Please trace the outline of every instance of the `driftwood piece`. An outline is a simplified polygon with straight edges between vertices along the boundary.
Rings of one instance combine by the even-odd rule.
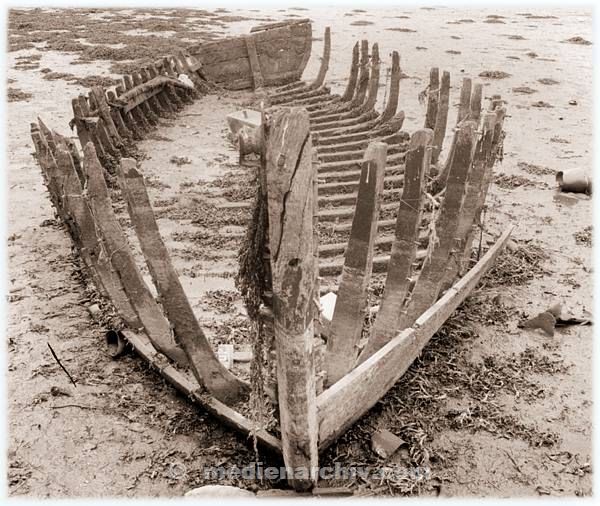
[[[230,404],[238,400],[249,388],[223,366],[214,353],[196,318],[171,261],[169,253],[161,237],[141,174],[137,171],[135,160],[123,158],[118,173],[119,184],[127,204],[129,213],[145,259],[159,294],[162,305],[168,319],[172,326],[176,341],[181,345],[189,360],[190,366],[199,384],[205,386],[209,392],[222,402]]]
[[[173,360],[181,364],[187,364],[187,357],[174,341],[168,321],[164,317],[158,305],[152,296],[136,264],[123,231],[113,210],[101,167],[92,144],[88,143],[84,149],[84,170],[87,177],[87,199],[95,221],[97,229],[100,234],[111,262],[121,281],[126,293],[149,337],[155,346]]]
[[[318,464],[315,377],[313,351],[315,300],[318,296],[315,284],[317,266],[314,255],[313,214],[315,205],[313,187],[314,172],[312,160],[308,113],[301,108],[277,111],[266,129],[266,169],[268,204],[269,234],[273,295],[274,328],[277,354],[277,374],[281,429],[284,460],[292,486],[298,490],[310,489],[316,482],[316,468]]]
[[[434,334],[476,286],[481,278],[493,264],[509,238],[513,227],[509,227],[477,264],[432,306],[418,318],[413,327],[405,330],[368,359],[349,373],[341,380],[317,397],[319,426],[319,451],[323,451],[348,428],[378,402],[385,393],[400,379]]]
[[[433,146],[431,158],[431,163],[436,164],[437,163],[440,153],[441,152],[446,131],[449,102],[450,75],[447,71],[443,71],[440,83],[440,91],[439,95],[438,106],[435,123],[433,139]]]
[[[370,280],[373,262],[373,254],[379,213],[380,195],[383,188],[387,145],[383,143],[374,143],[369,145],[365,154],[350,237],[346,251],[340,286],[331,324],[325,359],[325,367],[327,372],[326,385],[332,385],[346,374],[354,365],[357,355],[357,346],[361,337],[367,302],[367,290]]]
[[[465,187],[472,165],[473,145],[476,128],[475,122],[468,121],[461,123],[458,135],[458,139],[455,153],[446,186],[445,195],[432,231],[434,239],[429,242],[428,253],[406,308],[401,314],[398,323],[398,328],[403,329],[408,327],[436,301],[443,284],[450,254],[458,254],[454,250],[456,233],[465,193]]]
[[[412,266],[416,259],[423,200],[424,179],[428,171],[426,151],[430,148],[433,133],[429,128],[416,132],[412,137],[406,157],[406,167],[404,175],[404,186],[396,221],[395,233],[389,261],[385,286],[380,306],[371,335],[365,347],[358,358],[360,364],[393,338],[398,333],[398,319],[403,308],[403,304],[409,289]]]

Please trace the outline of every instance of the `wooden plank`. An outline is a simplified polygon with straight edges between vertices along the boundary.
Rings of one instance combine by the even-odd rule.
[[[414,326],[399,333],[395,338],[330,388],[317,397],[319,425],[319,451],[323,451],[382,398],[385,394],[402,376],[417,357],[433,335],[476,286],[481,278],[493,264],[508,240],[513,229],[511,225],[500,237],[493,246],[476,265],[441,298],[423,314],[419,317]]]
[[[248,385],[240,380],[223,366],[214,353],[195,316],[172,263],[169,253],[161,237],[141,174],[137,171],[135,159],[123,158],[118,171],[118,180],[124,198],[127,203],[129,214],[150,272],[159,294],[162,306],[174,332],[176,341],[182,346],[189,360],[191,369],[199,384],[205,386],[211,394],[224,403],[229,405],[239,400],[248,390]]]
[[[310,135],[308,114],[303,108],[278,110],[266,128],[266,169],[268,202],[269,234],[273,295],[274,328],[277,358],[277,374],[280,417],[284,462],[293,487],[298,490],[310,489],[316,482],[316,471],[318,464],[315,378],[313,348],[314,333],[315,301],[318,296],[315,284],[317,265],[314,254],[313,215],[315,206],[313,184],[315,173],[312,163],[312,144]]]
[[[407,156],[404,178],[404,186],[396,221],[395,234],[388,265],[386,282],[380,306],[371,335],[365,347],[359,357],[358,363],[361,363],[393,338],[398,333],[398,321],[410,284],[410,278],[413,264],[416,260],[419,235],[419,229],[422,213],[424,184],[425,176],[428,172],[426,152],[431,143],[433,132],[429,128],[417,132],[412,136]]]
[[[246,36],[244,39],[246,44],[248,55],[249,64],[253,82],[253,89],[256,90],[262,88],[264,85],[264,80],[262,74],[259,60],[254,39],[252,36]]]
[[[432,231],[433,237],[428,246],[428,253],[405,310],[401,313],[398,323],[398,328],[403,329],[408,327],[436,301],[444,281],[450,253],[454,254],[456,232],[465,194],[465,187],[472,165],[473,147],[476,125],[474,121],[464,121],[460,125],[455,153],[449,175],[444,198],[441,205]]]
[[[98,232],[103,240],[107,255],[119,277],[127,295],[149,337],[157,348],[174,361],[180,364],[187,364],[187,359],[183,351],[177,345],[173,338],[170,327],[144,281],[131,252],[125,235],[112,208],[112,204],[104,178],[103,171],[92,144],[88,143],[84,148],[84,161],[83,165],[87,180],[87,190],[86,197],[94,218]]]
[[[155,367],[162,376],[180,392],[197,403],[218,419],[230,427],[250,437],[254,430],[254,422],[237,412],[200,389],[198,385],[182,372],[170,364],[164,362],[164,358],[153,346],[145,335],[126,329],[121,332],[127,340],[141,357]],[[282,454],[281,441],[263,429],[256,431],[257,440],[261,446],[277,454]]]
[[[356,361],[358,343],[361,337],[367,302],[367,291],[373,267],[373,253],[380,207],[380,194],[383,188],[387,147],[386,143],[371,143],[365,152],[355,211],[348,246],[346,250],[339,291],[331,324],[325,357],[326,385],[334,384],[350,370]]]
[[[443,71],[440,86],[440,90],[437,113],[434,130],[432,155],[430,160],[433,164],[437,163],[443,144],[446,131],[449,102],[450,75],[447,71]]]
[[[440,84],[439,77],[439,68],[433,66],[430,70],[430,81],[427,93],[428,100],[424,128],[430,129],[434,130],[437,113],[440,89],[439,88]]]

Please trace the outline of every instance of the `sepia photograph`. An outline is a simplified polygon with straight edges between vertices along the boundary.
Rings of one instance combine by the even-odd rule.
[[[307,2],[292,7],[275,2],[140,2],[11,3],[5,7],[4,219],[5,496],[11,500],[189,498],[210,503],[217,500],[418,498],[436,502],[451,498],[573,499],[593,497],[594,288],[593,229],[595,11],[592,4],[497,3]]]

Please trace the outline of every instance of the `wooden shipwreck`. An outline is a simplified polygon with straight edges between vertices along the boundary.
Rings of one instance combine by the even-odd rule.
[[[458,116],[451,145],[443,149],[448,120],[450,74],[433,67],[430,73],[423,127],[410,134],[403,130],[404,114],[399,108],[400,56],[393,52],[387,103],[381,112],[375,109],[380,79],[379,47],[366,41],[355,44],[345,93],[333,95],[325,83],[331,51],[330,30],[325,32],[323,57],[318,75],[311,82],[299,80],[310,50],[310,24],[304,21],[253,31],[249,37],[230,38],[161,59],[124,79],[113,91],[97,87],[73,99],[73,122],[81,146],[38,121],[30,128],[37,158],[53,205],[67,228],[88,275],[99,293],[112,304],[124,323],[118,333],[170,383],[228,425],[248,435],[253,433],[262,447],[283,455],[291,486],[302,491],[316,484],[319,454],[371,408],[399,380],[436,331],[469,294],[500,253],[512,230],[508,228],[475,264],[471,252],[496,160],[501,154],[505,109],[500,96],[493,96],[488,107],[482,107],[482,85],[463,78]],[[130,157],[130,146],[152,129],[159,117],[175,113],[219,84],[233,89],[266,86],[284,82],[289,83],[270,90],[260,132],[261,163],[257,202],[265,205],[266,234],[259,238],[264,252],[264,287],[257,323],[275,336],[277,392],[265,389],[279,407],[280,439],[234,409],[251,387],[222,366],[196,319],[160,235],[138,163]],[[113,209],[105,178],[107,171],[115,175],[160,300],[159,306],[141,275]],[[383,297],[366,343],[361,341],[367,310],[367,289],[373,272],[387,272]],[[331,323],[320,322],[319,294],[330,291],[338,293]],[[178,74],[187,74],[195,86],[189,86],[177,79]],[[218,64],[224,54],[236,56],[229,65]],[[320,244],[319,238],[325,231],[335,240]]]

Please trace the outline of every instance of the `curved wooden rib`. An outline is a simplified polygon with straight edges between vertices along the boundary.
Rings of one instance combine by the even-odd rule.
[[[368,112],[374,109],[377,99],[380,77],[380,64],[378,43],[374,43],[373,45],[371,57],[371,65],[370,74],[366,98],[364,103],[358,109],[361,114]]]
[[[450,74],[446,71],[444,71],[441,77],[439,98],[433,137],[433,146],[431,160],[432,164],[436,164],[443,145],[446,130],[449,102]]]
[[[424,128],[434,129],[437,114],[439,97],[440,90],[439,89],[440,82],[439,81],[439,69],[433,66],[430,70],[430,80],[427,92],[428,100]]]
[[[392,67],[390,81],[390,89],[387,103],[385,108],[379,119],[381,123],[385,123],[394,117],[397,111],[399,95],[401,75],[400,58],[398,51],[393,51],[392,56]]]
[[[322,59],[318,74],[316,78],[310,86],[311,89],[315,89],[319,88],[323,85],[329,66],[331,50],[331,36],[330,27],[326,27],[324,37],[324,46]]]
[[[249,391],[249,386],[240,380],[223,366],[214,353],[195,316],[172,263],[167,249],[160,234],[142,177],[136,169],[136,160],[123,158],[118,171],[118,178],[122,193],[127,203],[129,213],[145,259],[159,294],[161,302],[167,317],[171,324],[176,338],[188,357],[191,368],[199,384],[204,385],[213,396],[227,404],[231,404],[240,399],[242,395]]]
[[[514,227],[510,226],[500,237],[494,245],[475,266],[422,315],[418,318],[413,327],[403,331],[385,346],[331,387],[317,397],[319,428],[319,452],[323,451],[382,398],[385,394],[402,376],[417,357],[433,335],[476,286],[481,278],[493,264],[503,249]]]
[[[373,329],[366,346],[359,356],[358,363],[363,362],[393,338],[398,333],[398,319],[409,288],[412,266],[415,261],[417,252],[417,242],[423,202],[422,196],[425,176],[428,171],[426,151],[429,147],[433,136],[432,130],[425,129],[417,132],[412,136],[409,149],[406,155],[406,165],[404,177],[404,187],[396,220],[395,237],[392,247],[385,286],[383,295]]]
[[[398,321],[398,328],[403,329],[410,327],[418,317],[424,313],[436,300],[440,291],[445,278],[445,273],[454,244],[458,222],[464,199],[466,185],[472,166],[473,146],[476,129],[475,122],[467,121],[462,123],[459,129],[456,149],[447,182],[445,195],[432,231],[435,239],[429,243],[428,254],[406,307],[402,312]]]
[[[346,89],[344,93],[340,99],[344,102],[350,102],[355,93],[358,78],[359,66],[359,44],[358,42],[353,46],[352,59],[350,73]]]

